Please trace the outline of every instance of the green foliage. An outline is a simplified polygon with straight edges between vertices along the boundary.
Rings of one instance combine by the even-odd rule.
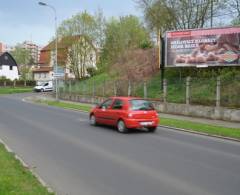
[[[20,79],[22,80],[27,80],[32,79],[32,74],[31,67],[27,65],[21,65],[19,69],[21,77],[20,75]]]
[[[97,55],[96,49],[102,46],[104,39],[105,19],[100,9],[95,15],[90,15],[87,11],[81,12],[73,16],[69,19],[63,21],[61,25],[59,26],[58,31],[59,36],[62,37],[80,35],[80,38],[70,47],[69,51],[69,55],[70,67],[69,67],[75,76],[76,79],[80,79],[84,77],[86,72],[86,68],[91,62],[91,65],[95,65],[92,59],[96,59],[89,56],[96,54]]]
[[[88,70],[87,71],[88,73],[91,77],[96,75],[97,74],[97,70],[95,68],[91,67],[86,69]]]
[[[106,28],[106,38],[102,53],[101,52],[100,63],[101,65],[106,66],[103,68],[105,68],[111,65],[116,62],[116,60],[126,52],[132,49],[134,49],[144,47],[150,47],[151,44],[150,37],[147,31],[144,27],[143,25],[137,17],[132,15],[128,15],[130,16],[125,16],[117,18],[111,18],[108,22]]]
[[[0,81],[2,82],[7,81],[5,82],[10,82],[12,81],[4,76],[0,76]]]
[[[31,56],[30,51],[24,48],[23,48],[19,45],[18,44],[12,52],[11,50],[11,55],[13,56],[17,63],[17,64],[22,65],[28,65],[33,62],[33,60]]]
[[[58,28],[58,33],[60,37],[76,35],[83,35],[88,37],[91,42],[96,46],[94,47],[101,47],[103,44],[104,39],[105,19],[101,10],[99,10],[93,15],[89,13],[85,10],[84,12],[80,12],[70,18],[63,21]]]
[[[218,1],[208,0],[201,1],[191,0],[181,0],[183,1],[175,0],[170,1],[166,0],[137,0],[137,5],[143,10],[144,14],[145,20],[149,27],[153,32],[157,32],[159,29],[163,33],[167,30],[180,29],[199,28],[206,27],[211,17],[211,12],[214,17],[220,14],[222,10],[226,11],[227,0]]]
[[[5,88],[0,88],[0,94],[9,94],[24,93],[30,92],[32,91],[32,87],[14,87],[16,88],[12,87],[3,87]]]
[[[3,195],[30,195],[34,194],[41,195],[48,195],[53,194],[47,192],[46,188],[43,187],[38,181],[35,176],[32,175],[28,169],[23,167],[19,161],[15,159],[14,154],[10,153],[9,154],[1,143],[0,146],[0,168],[1,166],[0,173],[0,194]]]
[[[56,101],[40,100],[36,100],[36,103],[45,104],[51,106],[53,106],[67,109],[71,109],[84,111],[89,112],[91,110],[92,106],[87,104],[76,103],[72,103],[64,102]]]
[[[167,118],[160,118],[160,124],[163,125],[172,127],[181,128],[194,131],[205,133],[212,135],[224,136],[233,138],[240,139],[240,129],[231,128],[214,125],[206,124],[195,122],[184,120],[173,119]]]

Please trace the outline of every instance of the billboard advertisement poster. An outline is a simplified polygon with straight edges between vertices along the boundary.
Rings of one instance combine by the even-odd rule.
[[[188,30],[180,31],[170,31],[166,33],[166,67],[193,67],[224,66],[240,66],[240,27],[227,27],[225,28],[199,29]]]

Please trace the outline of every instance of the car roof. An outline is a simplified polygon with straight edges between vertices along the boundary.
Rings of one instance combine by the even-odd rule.
[[[137,97],[133,97],[119,96],[113,96],[115,97],[111,97],[109,98],[115,99],[128,100],[138,99],[142,99],[144,98]]]

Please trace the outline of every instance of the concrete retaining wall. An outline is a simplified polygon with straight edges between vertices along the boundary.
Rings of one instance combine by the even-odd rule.
[[[153,101],[154,105],[156,109],[160,112],[172,114],[182,115],[196,117],[206,118],[210,119],[214,119],[230,121],[240,122],[240,110],[238,109],[232,109],[220,107],[212,107],[208,106],[192,105],[181,104],[169,103],[165,103],[157,101]],[[106,99],[107,98],[99,97],[95,97],[70,94],[60,94],[60,99],[86,103],[99,103]]]

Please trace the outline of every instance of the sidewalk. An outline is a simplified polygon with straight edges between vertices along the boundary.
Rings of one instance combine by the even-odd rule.
[[[235,128],[239,128],[240,130],[240,123],[238,122],[233,122],[220,120],[216,120],[204,118],[200,118],[187,116],[179,115],[169,114],[163,113],[159,113],[160,117],[166,118],[170,118],[175,119],[188,121],[200,123],[205,124],[220,126],[224,127]],[[43,94],[38,98],[42,99],[49,100],[54,100],[54,98],[48,94]],[[91,104],[78,102],[69,101],[61,100],[60,101],[68,103],[83,104],[88,105],[93,107],[95,105]]]

